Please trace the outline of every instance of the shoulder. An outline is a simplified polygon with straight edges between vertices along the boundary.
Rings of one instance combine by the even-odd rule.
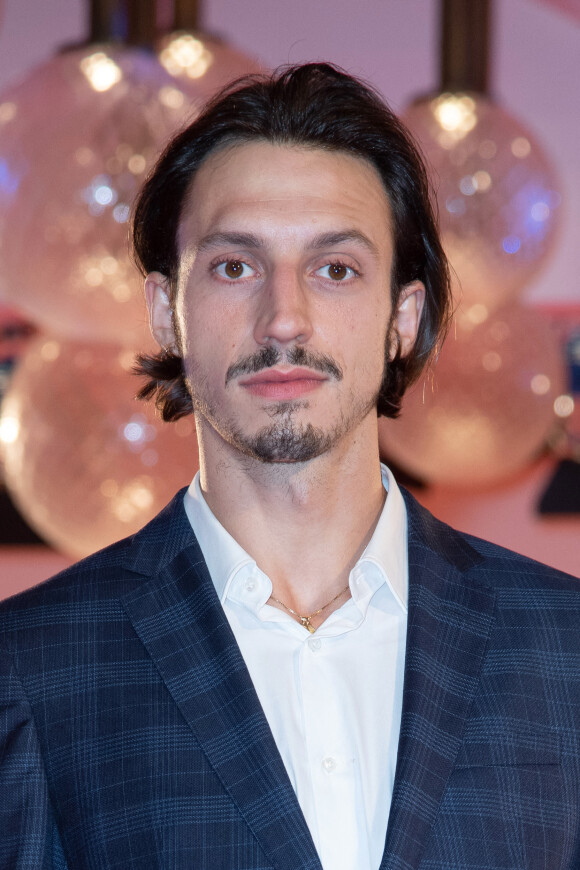
[[[455,529],[437,519],[412,496],[403,490],[407,509],[409,533],[409,546],[417,548],[451,563],[467,576],[498,591],[521,588],[530,592],[534,589],[570,594],[577,607],[580,600],[580,580],[571,575],[481,538]]]
[[[0,603],[0,625],[2,630],[11,625],[37,619],[34,614],[40,611],[45,619],[47,613],[60,613],[63,620],[70,622],[80,610],[92,607],[104,616],[107,610],[106,602],[119,600],[152,575],[158,572],[187,546],[196,546],[196,540],[183,508],[183,491],[180,491],[160,513],[137,533],[121,540],[85,558],[45,581]]]
[[[580,592],[580,579],[560,570],[475,536],[464,534],[464,539],[482,558],[480,570],[485,573],[501,575],[503,585],[517,584],[522,580],[527,580],[532,583],[536,581],[542,584],[546,583],[556,588],[569,588],[574,592]]]

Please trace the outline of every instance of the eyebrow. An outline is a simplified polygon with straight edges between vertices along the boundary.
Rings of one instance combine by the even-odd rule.
[[[230,246],[247,249],[257,249],[265,246],[265,242],[261,237],[251,233],[237,232],[217,232],[209,234],[201,239],[196,247],[196,253],[203,252],[223,246]],[[363,233],[354,229],[350,229],[342,231],[329,232],[318,235],[309,243],[308,247],[313,250],[323,250],[348,242],[353,242],[366,248],[374,257],[378,257],[378,251],[376,245]]]
[[[346,242],[353,242],[367,248],[377,258],[378,252],[376,245],[363,232],[353,229],[343,231],[325,233],[316,237],[310,247],[316,250],[331,248]]]
[[[249,233],[229,232],[214,232],[202,238],[196,247],[198,253],[226,245],[231,246],[250,249],[262,247],[263,241],[257,236]]]

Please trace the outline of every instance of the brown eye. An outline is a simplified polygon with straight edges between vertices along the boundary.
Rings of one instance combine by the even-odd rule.
[[[338,263],[328,265],[328,276],[334,280],[340,281],[343,280],[347,277],[348,271],[347,267],[342,264]]]
[[[244,269],[244,265],[241,261],[237,260],[232,260],[225,263],[224,267],[224,271],[227,277],[234,279],[240,277],[243,273]]]
[[[328,263],[322,267],[316,270],[316,274],[321,277],[336,283],[348,281],[358,276],[358,273],[351,267],[339,262],[332,263]]]

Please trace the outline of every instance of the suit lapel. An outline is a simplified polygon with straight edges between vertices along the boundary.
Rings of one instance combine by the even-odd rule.
[[[154,523],[162,521],[173,536],[173,544],[163,555],[147,542],[164,539],[162,529],[136,536],[131,570],[146,570],[151,578],[122,600],[135,629],[212,766],[274,866],[283,870],[321,870],[314,845],[239,649],[218,599],[201,553],[183,510],[182,498],[178,497],[164,517],[160,516]]]
[[[461,742],[464,727],[478,683],[481,666],[493,620],[494,594],[487,587],[471,582],[464,572],[482,559],[460,535],[437,521],[406,495],[409,526],[409,616],[401,729],[392,803],[381,870],[417,870]]]

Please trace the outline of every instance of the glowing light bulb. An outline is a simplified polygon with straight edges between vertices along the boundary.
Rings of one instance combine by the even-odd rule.
[[[555,240],[561,197],[557,191],[558,180],[540,146],[522,124],[483,95],[444,93],[433,99],[415,101],[402,117],[424,150],[437,194],[444,247],[453,268],[453,281],[456,298],[467,306],[473,302],[483,302],[490,312],[514,298],[547,258]]]
[[[80,62],[80,68],[95,91],[104,92],[109,90],[123,78],[123,74],[121,69],[112,58],[108,57],[104,52],[97,52],[84,58]]]
[[[159,54],[159,59],[161,63],[170,74],[174,76],[185,75],[190,78],[199,78],[203,76],[212,62],[213,55],[201,40],[188,33],[176,33]]]
[[[572,397],[562,395],[564,378],[560,345],[549,324],[537,311],[512,304],[494,312],[476,326],[458,314],[455,329],[444,344],[432,372],[434,389],[424,389],[421,382],[405,394],[401,416],[395,420],[381,419],[379,439],[384,456],[420,479],[446,486],[468,487],[501,479],[523,467],[538,453],[553,430],[557,415],[569,415],[573,407]]]
[[[12,444],[17,441],[20,430],[20,426],[18,418],[10,416],[4,416],[0,421],[0,441],[4,444]]]
[[[146,174],[172,133],[194,117],[203,103],[227,82],[258,69],[246,56],[212,39],[196,40],[190,35],[185,42],[187,62],[206,62],[210,49],[213,60],[205,76],[194,81],[184,74],[177,80],[159,64],[156,54],[129,47],[82,48],[58,54],[5,94],[0,103],[0,277],[2,298],[16,306],[49,334],[110,341],[126,346],[142,346],[148,339],[142,292],[142,280],[128,256],[127,227],[131,206]]]
[[[433,102],[433,113],[442,129],[452,134],[456,138],[462,138],[475,127],[477,121],[476,106],[475,102],[471,97],[464,95],[458,95],[444,94]]]

